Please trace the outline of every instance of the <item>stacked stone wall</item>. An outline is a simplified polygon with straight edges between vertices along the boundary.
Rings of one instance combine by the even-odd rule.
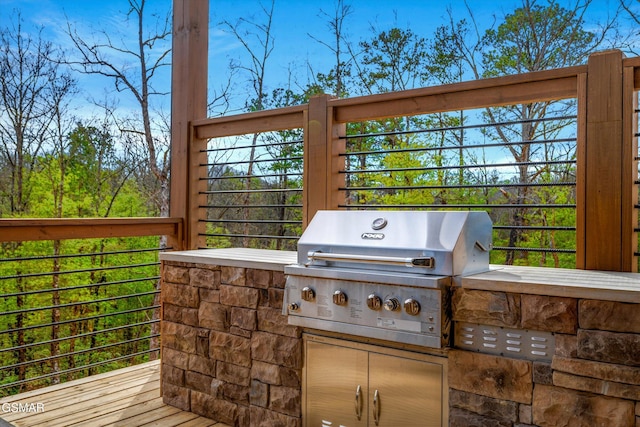
[[[453,320],[457,321],[513,328],[551,332],[555,334],[556,347],[554,356],[550,362],[537,362],[455,349],[449,352],[450,427],[482,426],[527,427],[599,426],[640,427],[640,304],[583,299],[473,290],[458,288],[453,293]]]
[[[301,404],[302,350],[301,329],[287,324],[287,318],[281,314],[285,278],[282,272],[256,269],[164,261],[162,267],[162,394],[165,403],[232,426],[274,426],[299,427],[301,423]]]
[[[452,311],[454,321],[509,328],[552,332],[555,337],[555,351],[551,361],[536,361],[493,355],[453,348],[448,353],[449,425],[453,427],[486,426],[509,427],[590,426],[640,427],[640,304],[577,298],[455,288],[453,292]],[[162,261],[162,394],[166,403],[231,426],[301,426],[302,330],[287,324],[286,316],[281,314],[285,279],[281,271]]]

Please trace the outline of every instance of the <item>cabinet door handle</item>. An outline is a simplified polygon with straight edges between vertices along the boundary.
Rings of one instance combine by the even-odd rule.
[[[379,425],[380,417],[380,399],[378,390],[376,389],[374,393],[373,404],[373,414],[375,425],[377,426]]]
[[[360,385],[358,385],[356,390],[355,401],[355,411],[357,419],[359,422],[361,420],[362,412],[362,400],[361,398],[362,390]]]

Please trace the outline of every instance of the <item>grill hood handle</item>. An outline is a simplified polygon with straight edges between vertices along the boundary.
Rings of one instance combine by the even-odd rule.
[[[475,243],[475,247],[479,249],[480,251],[484,252],[488,252],[490,249],[491,244],[489,243],[488,247],[480,242],[481,241],[476,241]]]
[[[313,261],[325,261],[334,262],[338,261],[347,262],[390,265],[425,268],[435,268],[435,259],[432,257],[420,257],[412,258],[365,255],[330,253],[326,253],[319,251],[309,251],[307,254],[309,261],[306,265],[310,265]]]

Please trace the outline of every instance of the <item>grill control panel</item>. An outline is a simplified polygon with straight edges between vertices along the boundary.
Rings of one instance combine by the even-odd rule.
[[[288,314],[288,322],[295,325],[324,330],[438,348],[448,345],[449,323],[442,318],[446,290],[439,287],[435,288],[399,286],[382,283],[362,282],[312,277],[288,276],[285,292],[284,314]]]

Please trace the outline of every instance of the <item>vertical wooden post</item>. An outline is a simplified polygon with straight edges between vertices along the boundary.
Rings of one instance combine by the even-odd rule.
[[[318,210],[328,210],[337,209],[342,200],[339,188],[344,186],[344,174],[340,174],[339,170],[344,168],[344,158],[338,155],[344,151],[345,141],[339,137],[345,134],[345,125],[333,123],[333,109],[327,102],[332,98],[328,95],[319,95],[310,99],[305,121],[306,125],[305,134],[303,189],[303,226],[306,226]]]
[[[191,132],[190,122],[194,120],[206,118],[207,110],[207,85],[209,0],[173,0],[172,78],[171,83],[172,98],[171,117],[171,190],[170,216],[183,218],[183,237],[181,242],[169,242],[173,247],[179,249],[191,249],[197,247],[199,202],[199,194],[201,163],[206,163],[206,155],[200,150],[207,145],[205,141],[195,139]]]
[[[634,271],[632,241],[633,229],[631,214],[634,210],[632,193],[634,177],[632,169],[635,162],[627,132],[623,132],[624,112],[624,98],[633,94],[624,92],[623,80],[622,52],[615,50],[592,54],[588,60],[586,88],[586,120],[584,124],[585,135],[578,140],[585,145],[578,148],[578,169],[585,173],[578,176],[578,240],[577,266],[584,269],[622,271]]]
[[[638,98],[636,94],[635,70],[634,66],[624,66],[623,71],[623,135],[624,147],[623,156],[625,160],[622,171],[623,177],[623,208],[630,207],[623,211],[623,259],[630,263],[629,268],[625,265],[625,271],[638,272],[638,257],[635,255],[638,249],[638,233],[634,230],[638,229],[638,187],[635,182],[638,178],[638,137],[638,116],[636,112],[638,108]]]
[[[586,246],[585,241],[586,237],[585,214],[586,186],[586,138],[587,106],[587,72],[578,74],[577,85],[577,135],[576,158],[576,263],[576,268],[581,269],[586,269],[585,263],[586,255]]]

